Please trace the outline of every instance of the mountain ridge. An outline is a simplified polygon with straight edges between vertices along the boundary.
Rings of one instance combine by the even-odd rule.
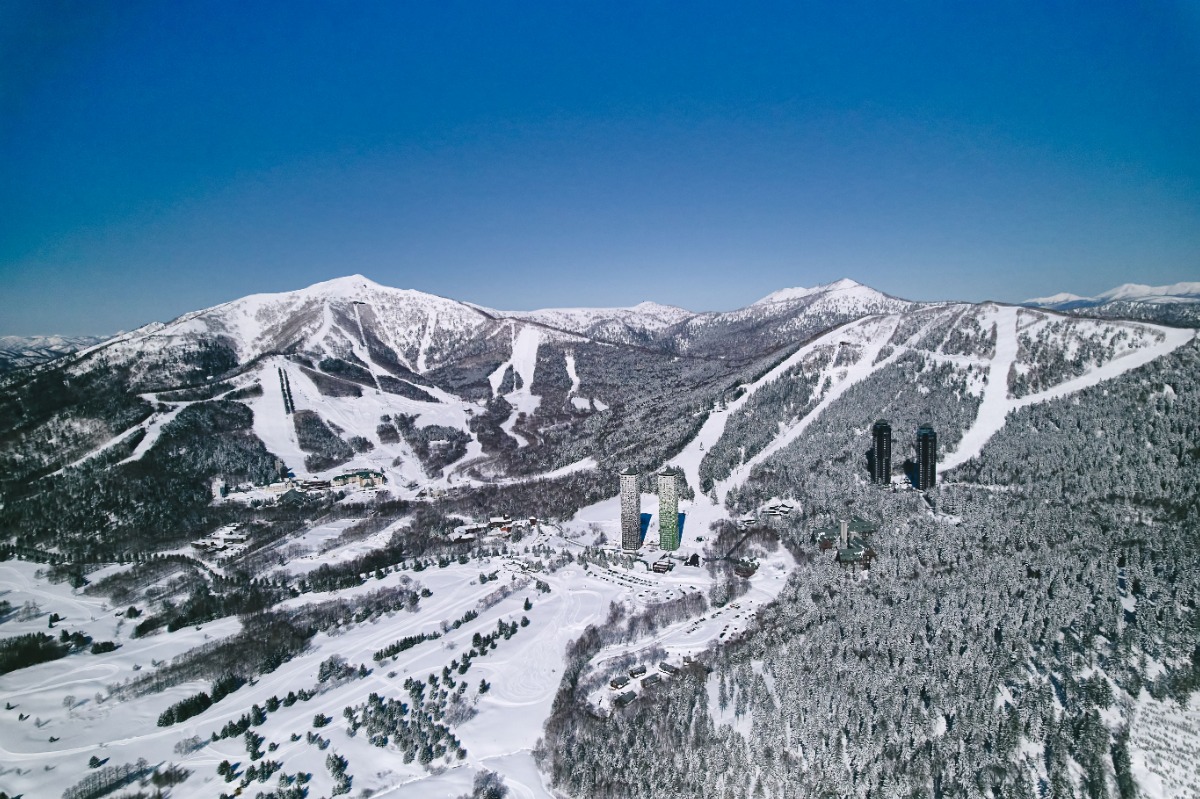
[[[1184,302],[1200,302],[1200,282],[1180,282],[1173,284],[1159,286],[1131,283],[1125,283],[1091,297],[1087,297],[1066,292],[1062,292],[1045,297],[1027,299],[1021,304],[1050,308],[1056,310],[1069,310],[1080,308],[1093,307],[1115,302],[1134,302],[1154,304]]]

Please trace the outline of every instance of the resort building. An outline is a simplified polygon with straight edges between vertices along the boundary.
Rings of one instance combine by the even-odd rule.
[[[641,498],[638,473],[631,468],[626,468],[619,473],[620,478],[621,522],[621,534],[622,546],[624,550],[631,551],[638,549],[641,544]]]
[[[915,443],[917,458],[916,488],[923,491],[933,488],[936,484],[937,472],[937,433],[930,424],[923,424],[917,430]]]
[[[678,505],[678,483],[680,476],[679,471],[671,467],[667,467],[657,474],[657,486],[659,502],[659,528],[660,548],[667,551],[672,551],[678,549],[680,544],[680,537]]]
[[[872,452],[871,475],[873,483],[886,484],[890,482],[892,473],[891,456],[892,431],[890,424],[887,420],[881,419],[874,423],[872,430]]]

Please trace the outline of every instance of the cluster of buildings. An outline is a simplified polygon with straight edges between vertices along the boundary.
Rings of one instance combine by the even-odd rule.
[[[239,525],[228,525],[217,530],[211,536],[192,542],[192,547],[202,554],[233,554],[245,548],[249,537],[244,533],[239,531]]]
[[[338,475],[328,480],[310,480],[287,477],[282,480],[272,483],[265,487],[266,492],[285,495],[293,491],[301,493],[327,491],[333,488],[345,487],[353,485],[362,488],[372,488],[387,483],[386,477],[379,471],[364,469]]]
[[[509,515],[490,517],[487,523],[471,524],[461,526],[455,529],[449,536],[449,540],[456,542],[463,542],[472,541],[481,536],[486,535],[497,537],[504,537],[516,530],[523,529],[531,529],[537,527],[539,522],[537,517],[513,519]]]
[[[925,423],[917,428],[914,442],[915,460],[913,464],[912,481],[917,489],[923,491],[931,489],[936,485],[937,473],[937,434],[932,425]],[[891,452],[892,446],[892,429],[888,420],[880,419],[872,426],[872,439],[871,458],[869,463],[872,481],[876,483],[887,484],[891,482],[892,466]]]
[[[679,486],[683,476],[679,470],[669,466],[657,473],[657,492],[659,500],[659,546],[664,551],[676,551],[680,546],[679,507]],[[641,496],[639,484],[640,476],[636,470],[628,468],[620,472],[621,527],[622,548],[631,552],[641,547]]]
[[[835,559],[843,566],[859,565],[867,567],[876,554],[865,538],[878,530],[875,525],[859,517],[854,517],[848,520],[840,520],[837,524],[819,528],[815,532],[816,541],[820,550],[824,551],[835,549]]]
[[[307,480],[291,478],[286,479],[269,484],[265,489],[268,493],[275,493],[284,494],[290,491],[298,491],[302,493],[313,491],[328,491],[331,487],[331,482],[327,480]]]
[[[356,485],[361,488],[371,488],[387,483],[385,476],[380,471],[365,469],[346,473],[333,477],[330,481],[333,487],[343,487],[349,485]]]
[[[614,699],[613,704],[615,708],[623,708],[635,700],[637,695],[634,691],[624,690],[630,683],[631,678],[640,680],[643,687],[650,687],[662,681],[664,675],[671,677],[678,675],[681,669],[666,662],[661,662],[658,667],[661,674],[657,673],[648,674],[646,665],[640,665],[629,671],[629,677],[622,675],[610,681],[610,688],[615,691],[625,691]]]

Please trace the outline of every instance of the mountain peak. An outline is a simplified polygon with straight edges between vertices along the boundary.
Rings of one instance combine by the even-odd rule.
[[[865,289],[872,292],[875,291],[852,279],[843,278],[830,283],[818,285],[810,288],[802,287],[785,288],[774,292],[757,301],[754,305],[760,305],[769,303],[793,301],[820,294],[858,289]]]
[[[360,274],[353,274],[312,284],[304,291],[315,293],[328,293],[340,296],[347,296],[367,291],[386,289],[387,288],[371,280]]]

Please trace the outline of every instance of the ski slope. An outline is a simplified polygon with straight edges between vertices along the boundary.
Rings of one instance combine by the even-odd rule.
[[[1008,375],[1016,359],[1018,350],[1018,309],[1011,306],[997,306],[994,319],[997,324],[996,356],[991,359],[987,384],[975,423],[965,431],[957,447],[939,457],[939,470],[949,470],[977,457],[989,440],[1002,429],[1012,411],[1030,405],[1066,396],[1114,378],[1168,354],[1192,340],[1197,335],[1195,330],[1139,325],[1162,333],[1162,341],[1128,351],[1074,379],[1066,381],[1041,392],[1018,398],[1009,395]]]
[[[686,591],[707,591],[712,583],[706,570],[680,566],[665,576],[650,572],[647,563],[660,555],[652,541],[639,553],[645,562],[632,570],[568,564],[552,572],[536,570],[534,548],[578,554],[596,539],[595,516],[609,516],[608,499],[558,530],[544,526],[502,555],[420,571],[397,571],[341,591],[303,594],[280,605],[281,610],[339,598],[346,599],[406,581],[431,591],[414,612],[400,612],[318,633],[307,652],[245,686],[197,716],[163,729],[154,722],[165,707],[210,686],[208,680],[189,681],[157,693],[115,701],[109,697],[113,686],[157,668],[190,649],[234,635],[241,625],[234,617],[132,639],[131,626],[106,601],[36,577],[37,565],[13,560],[0,565],[4,598],[18,607],[30,600],[41,605],[35,619],[5,622],[8,635],[45,629],[47,613],[62,614],[61,627],[119,643],[117,651],[101,655],[77,654],[5,675],[0,682],[0,700],[15,707],[0,718],[0,789],[12,795],[57,796],[86,773],[86,760],[94,755],[115,764],[145,759],[180,764],[194,773],[171,793],[178,799],[209,797],[231,789],[214,772],[222,759],[249,765],[241,738],[210,742],[193,752],[175,752],[176,743],[195,735],[207,742],[210,733],[273,696],[316,686],[317,665],[334,653],[372,670],[368,676],[321,690],[313,699],[274,711],[254,731],[278,747],[268,756],[283,763],[285,772],[312,771],[311,796],[328,795],[333,784],[322,766],[326,753],[290,735],[313,730],[312,719],[318,712],[335,720],[317,731],[331,741],[329,750],[349,759],[355,795],[364,790],[405,797],[456,796],[482,767],[500,771],[514,796],[551,797],[530,757],[560,682],[562,653],[587,625],[605,618],[611,601],[626,602],[633,611]],[[401,697],[404,678],[426,679],[470,647],[473,634],[494,631],[498,620],[516,622],[524,616],[530,623],[484,657],[476,658],[464,678],[478,715],[453,729],[469,753],[465,761],[436,762],[433,773],[417,763],[404,764],[392,749],[373,746],[361,735],[348,737],[341,709],[362,703],[370,692]],[[755,577],[741,608],[720,611],[703,620],[686,620],[597,658],[597,669],[624,653],[665,648],[675,660],[697,652],[745,627],[755,608],[774,598],[791,568],[790,557],[782,547]],[[301,576],[320,562],[336,562],[362,552],[369,539],[338,545],[338,536],[353,520],[341,520],[315,527],[292,542],[320,556],[300,556],[281,568]],[[442,635],[377,663],[371,655],[404,636],[445,631]],[[480,616],[454,630],[448,624],[474,606]],[[693,535],[678,555],[700,550],[704,544]],[[511,588],[510,596],[493,601],[498,586]],[[480,572],[496,572],[497,580],[479,583]],[[482,678],[493,686],[485,695],[475,690]],[[93,579],[129,567],[114,566],[93,575]],[[547,583],[549,594],[535,590],[535,579]],[[63,703],[67,694],[76,697],[69,710]]]

